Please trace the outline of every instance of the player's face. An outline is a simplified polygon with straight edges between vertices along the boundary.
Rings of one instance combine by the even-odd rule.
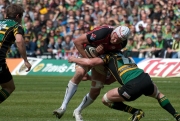
[[[121,40],[116,33],[117,32],[115,32],[111,34],[111,38],[110,42],[113,44],[120,44],[121,42]]]

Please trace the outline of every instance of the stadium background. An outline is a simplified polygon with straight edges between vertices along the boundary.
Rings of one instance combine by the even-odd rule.
[[[25,68],[19,54],[15,44],[13,44],[7,58],[7,63],[14,78],[16,86],[15,92],[5,102],[1,104],[0,112],[0,121],[56,121],[57,119],[52,115],[52,111],[60,105],[63,99],[65,89],[69,80],[74,72],[74,64],[69,64],[66,60],[68,56],[75,55],[76,57],[78,53],[72,42],[72,40],[97,26],[108,24],[112,26],[123,25],[130,27],[132,34],[128,41],[128,45],[122,50],[126,56],[133,57],[139,67],[145,69],[146,72],[149,73],[155,82],[171,101],[177,110],[180,111],[179,103],[180,101],[179,88],[180,64],[179,60],[180,44],[180,38],[179,34],[180,26],[180,0],[96,0],[14,0],[0,0],[0,19],[3,19],[4,9],[10,2],[15,3],[22,4],[25,10],[22,22],[25,32],[26,47],[28,59],[32,64],[32,70],[28,73],[25,72]],[[107,86],[105,86],[97,100],[83,112],[83,116],[86,121],[126,121],[130,115],[123,112],[114,111],[103,106],[101,99],[104,93],[108,90],[120,85],[115,83]],[[172,121],[173,119],[167,112],[163,111],[155,100],[141,97],[143,98],[129,104],[141,108],[146,112],[146,117],[141,121],[154,121],[152,120]],[[68,107],[68,110],[61,120],[66,121],[75,121],[72,117],[73,110],[81,101],[84,95],[89,91],[90,85],[90,81],[80,83],[77,93],[73,98]]]

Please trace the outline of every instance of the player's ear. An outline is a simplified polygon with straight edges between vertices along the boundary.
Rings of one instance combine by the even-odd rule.
[[[20,18],[18,13],[16,16],[16,19]]]
[[[17,14],[16,17],[16,19],[21,19],[22,15],[21,14]]]

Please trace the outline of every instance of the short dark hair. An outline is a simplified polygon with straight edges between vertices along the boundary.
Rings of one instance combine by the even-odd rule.
[[[23,14],[24,10],[25,9],[21,8],[23,7],[17,4],[11,4],[7,6],[5,10],[6,14],[6,17],[10,19],[14,19],[18,16],[17,15],[21,18]]]

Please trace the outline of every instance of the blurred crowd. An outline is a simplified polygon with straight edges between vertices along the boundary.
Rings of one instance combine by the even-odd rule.
[[[98,26],[104,25],[108,25],[115,26],[124,25],[128,26],[131,30],[131,35],[128,40],[127,46],[121,51],[127,56],[143,58],[180,58],[180,0],[0,0],[0,19],[3,19],[4,15],[4,10],[7,5],[11,3],[17,3],[23,6],[25,11],[23,16],[22,23],[25,32],[26,50],[29,57],[45,58],[66,59],[68,56],[73,55],[77,56],[78,52],[73,44],[72,40],[77,38],[82,34],[89,31]],[[17,58],[20,56],[17,49],[15,44],[13,44],[10,51],[8,55],[9,58]]]

